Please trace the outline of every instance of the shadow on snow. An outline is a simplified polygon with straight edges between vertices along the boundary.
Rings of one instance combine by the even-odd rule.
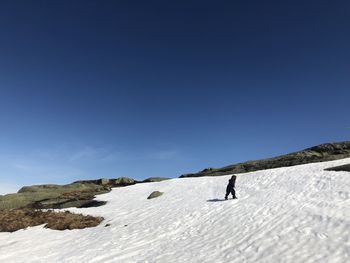
[[[218,202],[227,201],[224,199],[214,198],[216,199],[210,199],[206,201],[208,202]]]

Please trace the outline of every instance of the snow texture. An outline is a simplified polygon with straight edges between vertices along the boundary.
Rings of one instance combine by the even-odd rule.
[[[323,171],[324,168],[349,163],[350,158],[338,161],[303,165],[255,172],[238,175],[236,185],[238,200],[222,201],[229,176],[176,179],[162,182],[135,185],[123,188],[116,188],[110,193],[98,196],[98,200],[108,201],[107,205],[101,207],[69,210],[104,217],[105,221],[99,227],[80,230],[53,231],[40,226],[11,233],[0,233],[0,262],[167,262],[294,262],[350,262],[350,174],[346,172]],[[147,196],[154,190],[164,192],[163,196],[147,201]]]

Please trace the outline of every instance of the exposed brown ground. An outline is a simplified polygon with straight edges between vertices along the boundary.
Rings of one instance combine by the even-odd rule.
[[[30,209],[24,209],[0,210],[0,232],[12,232],[29,227],[34,226],[45,224],[45,228],[48,228],[56,230],[77,229],[81,229],[90,227],[94,227],[98,225],[103,221],[102,217],[85,216],[80,214],[74,214],[67,211],[63,212],[45,211]]]

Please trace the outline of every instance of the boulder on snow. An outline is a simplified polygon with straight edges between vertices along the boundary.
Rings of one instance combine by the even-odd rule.
[[[151,199],[156,198],[164,194],[162,193],[164,192],[157,191],[155,191],[153,192],[149,195],[147,199]]]

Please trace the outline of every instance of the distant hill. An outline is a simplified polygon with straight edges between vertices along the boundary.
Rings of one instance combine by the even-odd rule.
[[[197,173],[192,173],[181,175],[180,178],[191,177],[214,176],[218,176],[231,174],[251,172],[261,170],[291,166],[310,163],[329,161],[341,159],[345,158],[350,157],[350,141],[344,141],[346,142],[330,143],[323,144],[316,146],[300,151],[276,157],[262,160],[249,161],[232,165],[226,166],[222,168],[208,168],[201,171]]]

